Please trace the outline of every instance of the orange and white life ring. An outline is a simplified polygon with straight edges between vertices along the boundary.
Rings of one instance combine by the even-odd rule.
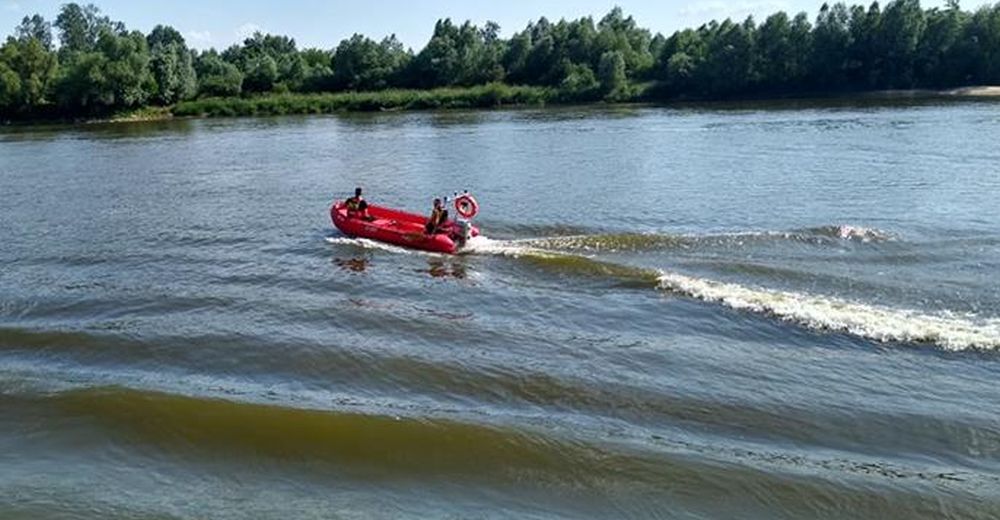
[[[457,213],[462,217],[468,219],[474,218],[479,213],[479,205],[475,198],[471,195],[466,193],[456,198],[454,204]]]

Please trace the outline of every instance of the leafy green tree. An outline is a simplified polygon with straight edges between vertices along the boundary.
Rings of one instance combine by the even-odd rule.
[[[965,39],[967,43],[963,47],[969,54],[971,61],[969,81],[980,84],[995,84],[1000,83],[1000,4],[992,6],[984,6],[978,9],[970,18],[965,33]]]
[[[399,80],[399,75],[411,58],[410,54],[397,39],[394,35],[384,38],[380,43],[358,34],[354,34],[351,38],[341,41],[332,56],[333,82],[334,88],[352,90],[380,90],[396,84]]]
[[[493,22],[489,22],[482,30],[470,22],[466,22],[460,26],[454,25],[450,19],[443,19],[436,23],[433,36],[423,50],[414,57],[406,73],[407,83],[423,88],[452,85],[475,85],[503,79],[505,72],[502,67],[503,49],[498,36],[499,26]]]
[[[799,78],[793,78],[793,68],[795,64],[791,25],[789,18],[783,11],[769,16],[758,30],[756,54],[757,81],[765,88],[771,90],[777,90],[795,82]]]
[[[392,36],[377,42],[358,33],[332,49],[299,49],[291,37],[259,33],[221,52],[193,53],[177,30],[160,25],[146,37],[103,15],[96,6],[73,3],[62,5],[53,25],[39,15],[24,18],[0,49],[0,113],[5,117],[24,117],[49,111],[54,102],[69,114],[98,113],[150,103],[169,104],[195,96],[235,96],[243,93],[338,90],[373,90],[395,87],[469,86],[500,82],[558,87],[563,100],[626,99],[638,92],[637,82],[656,81],[646,95],[669,97],[724,97],[773,93],[952,86],[1000,83],[1000,4],[984,6],[973,12],[962,11],[957,0],[947,0],[945,7],[923,10],[917,0],[889,0],[884,8],[876,1],[869,5],[823,4],[813,26],[802,12],[791,19],[782,11],[769,16],[759,28],[754,22],[713,21],[698,28],[654,36],[617,7],[596,22],[590,17],[552,22],[543,17],[503,40],[494,21],[479,27],[469,22],[458,25],[447,19],[437,20],[431,39],[416,55]],[[53,26],[62,45],[53,50]],[[492,92],[501,93],[505,86],[492,85]]]
[[[20,79],[17,73],[10,68],[8,64],[0,59],[0,116],[14,113],[19,107],[21,95],[21,90]]]
[[[598,70],[598,75],[601,91],[606,97],[613,98],[621,94],[627,85],[626,80],[626,62],[624,57],[620,51],[607,51],[601,57]]]
[[[927,26],[917,52],[915,67],[915,73],[921,86],[942,87],[959,84],[969,75],[969,56],[963,49],[963,34],[970,18],[954,3],[946,9],[931,9],[927,14]]]
[[[93,51],[72,53],[62,70],[56,89],[57,98],[62,106],[75,112],[99,112],[114,109],[141,107],[149,98],[157,86],[149,68],[150,57],[145,36],[138,32],[119,34],[106,29],[99,35]]]
[[[789,39],[791,50],[790,63],[788,70],[793,87],[804,88],[810,72],[813,43],[812,28],[806,13],[802,12],[795,16],[791,24]]]
[[[197,92],[198,85],[191,54],[182,35],[172,27],[157,25],[147,37],[147,43],[150,49],[150,66],[152,75],[157,88],[152,97],[155,101],[161,104],[171,104],[181,100],[193,97]]]
[[[304,88],[307,82],[314,79],[308,63],[303,55],[299,53],[294,39],[286,36],[266,34],[259,32],[244,40],[243,45],[234,45],[224,51],[221,56],[224,60],[238,67],[247,83],[242,86],[242,90],[248,92],[258,92],[300,90]]]
[[[624,60],[627,74],[633,77],[644,77],[651,68],[654,62],[654,57],[650,51],[651,35],[648,30],[640,28],[632,16],[626,17],[620,7],[614,7],[598,24],[598,34],[596,40],[597,49],[603,61],[605,52],[618,52]]]
[[[574,64],[567,61],[566,65],[567,69],[565,77],[559,86],[569,97],[575,100],[585,100],[591,98],[597,93],[601,86],[595,74],[587,64]]]
[[[753,39],[753,21],[749,18],[745,24],[737,24],[728,19],[720,24],[710,24],[706,40],[706,58],[700,66],[697,81],[701,90],[716,96],[729,96],[746,90],[752,84]]]
[[[0,49],[0,66],[5,77],[3,86],[6,110],[11,111],[26,112],[45,104],[52,84],[55,78],[58,65],[55,54],[45,47],[44,43],[33,36],[23,36],[17,39],[10,37]]]
[[[846,72],[848,57],[848,50],[851,40],[851,35],[848,25],[850,17],[846,4],[838,3],[832,6],[824,3],[820,10],[813,32],[813,43],[811,61],[812,77],[815,87],[824,90],[837,90],[846,87]]]
[[[146,38],[150,49],[158,46],[165,47],[176,45],[186,47],[186,42],[182,35],[174,27],[162,25],[157,25]]]
[[[46,51],[51,51],[53,47],[53,39],[52,35],[51,24],[38,14],[29,17],[25,16],[22,20],[21,24],[16,28],[15,33],[17,40],[23,40],[34,39],[38,41]]]
[[[243,76],[239,69],[234,65],[223,60],[215,51],[211,50],[201,54],[196,59],[194,65],[197,72],[198,86],[198,94],[205,96],[237,96],[242,92]]]
[[[93,50],[96,45],[101,34],[107,31],[121,35],[126,33],[124,24],[111,20],[106,16],[101,16],[100,9],[91,4],[82,7],[74,2],[63,5],[54,25],[60,30],[61,52],[80,52]]]
[[[299,51],[300,63],[303,68],[302,79],[296,87],[297,90],[308,92],[314,92],[328,90],[333,87],[333,77],[332,64],[333,52],[315,48],[310,48]]]
[[[667,43],[667,39],[663,34],[657,33],[650,42],[649,48],[651,57],[653,61],[653,68],[657,65],[660,57]]]
[[[277,63],[274,58],[265,54],[250,59],[246,65],[246,71],[243,83],[243,89],[248,92],[267,92],[273,89],[278,79],[278,68]]]
[[[885,77],[881,86],[891,88],[909,88],[915,85],[914,65],[917,57],[917,51],[926,26],[926,16],[918,0],[894,0],[887,5],[881,20],[880,31]]]
[[[558,74],[554,74],[557,65],[560,61],[556,49],[555,39],[547,34],[537,40],[533,38],[534,43],[528,54],[522,73],[525,77],[527,83],[545,85],[551,85],[561,80]],[[544,18],[538,23],[545,22]]]
[[[528,57],[532,47],[532,41],[529,33],[526,31],[514,35],[509,42],[502,58],[502,64],[507,73],[507,81],[514,83],[528,83],[525,73],[525,69]]]
[[[656,77],[662,80],[664,84],[662,89],[667,96],[674,96],[691,92],[694,88],[694,82],[699,67],[704,60],[706,49],[703,36],[704,30],[685,29],[677,32],[667,38],[657,60],[656,68],[658,72]]]

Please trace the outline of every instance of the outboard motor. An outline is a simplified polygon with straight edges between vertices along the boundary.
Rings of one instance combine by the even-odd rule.
[[[472,231],[473,227],[471,222],[465,219],[458,219],[456,223],[457,223],[458,233],[458,241],[464,245],[469,240],[473,237]]]

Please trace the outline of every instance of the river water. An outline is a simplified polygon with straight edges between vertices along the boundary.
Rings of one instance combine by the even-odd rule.
[[[0,130],[0,518],[850,518],[1000,518],[1000,103],[889,106],[552,109],[167,122],[60,128],[15,128]],[[433,196],[471,189],[482,204],[481,237],[460,257],[425,254],[342,236],[330,226],[329,203],[363,184],[369,201],[424,212]]]

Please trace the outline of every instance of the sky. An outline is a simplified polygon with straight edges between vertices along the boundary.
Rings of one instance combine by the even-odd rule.
[[[489,20],[499,22],[504,38],[521,29],[530,21],[544,16],[554,21],[563,18],[572,19],[590,15],[598,20],[616,5],[622,7],[626,14],[634,16],[641,27],[666,34],[687,27],[696,27],[713,19],[743,19],[752,14],[760,21],[779,9],[793,14],[804,10],[812,19],[824,0],[510,0],[494,1],[472,0],[357,0],[353,1],[289,0],[274,2],[259,0],[178,0],[153,2],[137,0],[83,0],[78,3],[93,3],[113,19],[122,21],[130,28],[147,33],[157,24],[171,25],[182,33],[191,47],[202,49],[213,47],[222,49],[258,31],[292,36],[301,47],[333,48],[343,39],[357,32],[376,39],[393,33],[407,46],[419,50],[429,40],[436,19],[449,17],[458,22],[470,20],[479,25]],[[0,0],[0,36],[9,35],[24,16],[38,13],[53,22],[64,0]],[[924,1],[924,6],[937,6],[944,2]],[[966,7],[973,5],[967,0]]]

